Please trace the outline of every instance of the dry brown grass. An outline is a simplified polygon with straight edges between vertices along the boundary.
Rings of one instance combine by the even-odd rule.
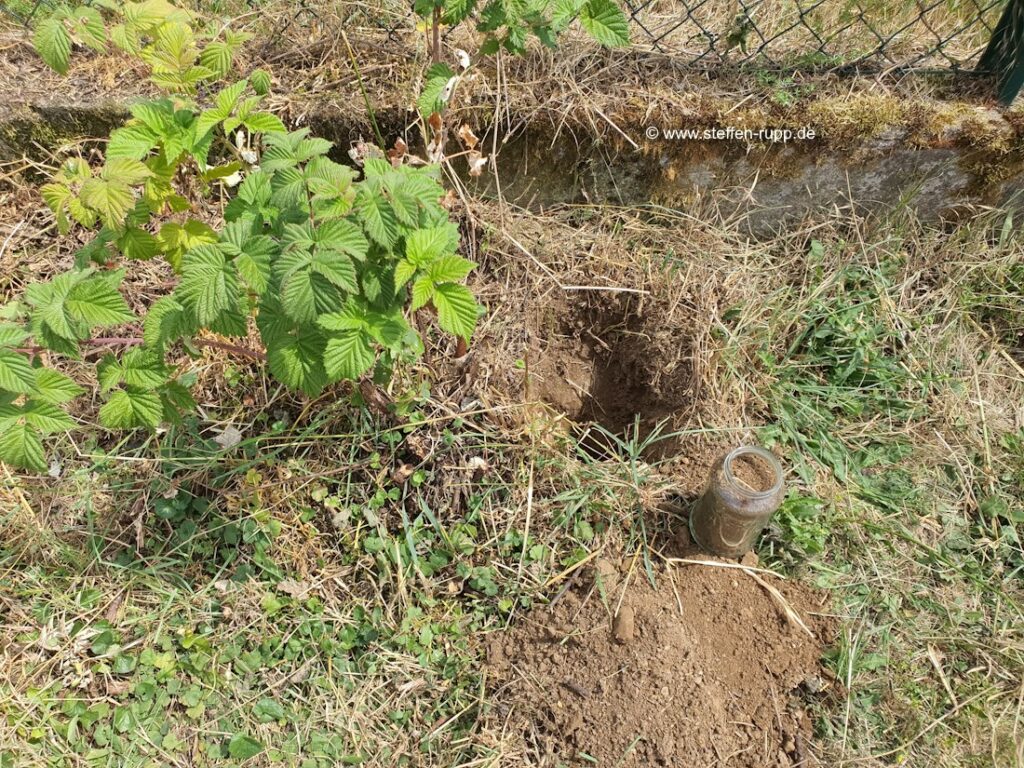
[[[78,411],[83,429],[63,439],[58,479],[0,474],[0,750],[48,751],[52,759],[81,762],[66,742],[65,698],[96,703],[132,699],[87,647],[92,625],[105,618],[127,642],[186,655],[177,642],[203,626],[217,649],[282,637],[301,643],[299,657],[274,657],[254,675],[221,658],[212,665],[226,700],[216,709],[270,744],[298,734],[335,733],[372,765],[532,765],[539,759],[510,721],[494,720],[480,663],[480,638],[520,615],[519,599],[551,595],[578,549],[638,551],[680,523],[668,496],[697,494],[716,451],[735,442],[771,437],[786,456],[794,494],[821,500],[812,535],[788,522],[769,533],[765,559],[831,591],[844,630],[831,662],[840,682],[811,702],[820,724],[814,752],[820,765],[1007,766],[1024,763],[1020,681],[1023,662],[1020,526],[990,512],[988,498],[1019,504],[1021,461],[1010,440],[1024,428],[1024,369],[1017,336],[1022,303],[1010,280],[1024,259],[1024,245],[1014,229],[1002,238],[1003,218],[989,211],[942,231],[902,214],[880,221],[833,210],[758,242],[704,201],[686,210],[580,205],[533,213],[498,202],[469,201],[461,212],[466,255],[481,262],[472,287],[489,309],[468,359],[455,362],[450,344],[431,339],[428,361],[403,372],[386,393],[395,398],[427,382],[405,422],[351,407],[344,387],[311,401],[283,393],[252,364],[211,351],[179,363],[196,374],[200,416],[184,433],[122,438],[94,430],[96,401],[87,396]],[[557,59],[543,51],[483,72],[462,115],[512,128],[539,122],[586,137],[618,135],[630,119],[716,119],[744,99],[735,80],[709,81],[658,56],[601,53],[573,38]],[[907,376],[895,391],[914,416],[900,419],[885,408],[852,415],[843,410],[848,392],[803,390],[794,403],[834,405],[831,433],[851,460],[867,448],[879,455],[844,481],[814,456],[815,445],[781,441],[788,403],[778,383],[805,370],[812,385],[823,381],[822,360],[786,357],[809,324],[849,309],[836,287],[851,264],[872,272],[871,315],[850,325],[852,335],[871,322],[887,331],[868,352],[895,360]],[[152,516],[151,505],[178,484],[210,498],[227,520],[279,529],[268,551],[276,568],[318,602],[270,613],[267,597],[286,598],[278,572],[237,583],[209,570],[209,552],[187,555],[161,548],[176,531]],[[608,352],[644,348],[650,365],[638,365],[676,436],[661,457],[639,450],[581,451],[565,404],[584,409]],[[490,568],[513,606],[500,611],[453,568],[426,577],[362,549],[368,535],[399,543],[414,507],[391,500],[367,516],[368,501],[408,464],[429,472],[416,494],[449,530],[472,525],[476,549],[462,564]],[[0,170],[0,301],[69,264],[79,236],[60,239],[23,172],[46,169],[16,163]],[[277,109],[299,121],[326,98],[341,120],[364,120],[353,77],[327,24],[310,45],[249,53],[278,67]],[[927,84],[822,79],[813,98],[825,123],[848,107],[847,140],[911,119],[938,138],[928,101],[893,109]],[[400,108],[411,100],[424,57],[412,34],[377,67],[383,38],[364,21],[349,30],[378,104]],[[303,638],[308,625],[326,624],[332,633],[367,625],[356,610],[381,612],[375,625],[390,634],[369,644],[370,667]],[[155,264],[132,264],[129,297],[140,308],[169,289],[167,271]],[[393,638],[421,632],[424,624],[437,625],[450,676]],[[252,704],[266,695],[285,697],[301,716],[287,728],[254,720]],[[172,732],[196,742],[225,736],[215,715],[192,723],[173,705]],[[117,74],[113,89],[133,93],[133,77],[100,58],[83,60],[77,82],[94,83],[94,66]],[[237,453],[219,454],[206,441],[229,423],[254,442]],[[575,406],[545,386],[567,371],[581,375]],[[505,538],[527,530],[545,552],[535,560]],[[154,760],[186,766],[193,755],[156,750]],[[802,555],[802,538],[817,535],[825,549]],[[599,529],[586,541],[572,526],[582,518]],[[63,98],[42,79],[31,98]],[[744,103],[775,111],[765,90]],[[88,384],[90,365],[67,369]],[[42,729],[41,746],[29,746],[32,727]]]

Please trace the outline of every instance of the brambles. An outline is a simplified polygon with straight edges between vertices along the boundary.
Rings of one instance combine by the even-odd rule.
[[[100,411],[101,424],[111,429],[150,428],[176,420],[195,403],[166,357],[177,346],[194,351],[199,333],[245,338],[250,317],[255,316],[270,373],[287,386],[313,396],[335,381],[358,379],[376,365],[385,374],[396,361],[420,355],[423,342],[407,321],[407,313],[433,307],[441,329],[468,341],[480,310],[471,292],[461,284],[476,265],[457,255],[459,235],[444,206],[436,170],[367,157],[360,181],[355,171],[328,158],[332,144],[303,130],[288,132],[278,118],[260,108],[270,82],[265,73],[221,85],[243,36],[231,33],[202,45],[190,25],[191,15],[162,0],[141,3],[108,4],[122,19],[106,33],[95,12],[60,14],[44,22],[36,41],[42,55],[56,70],[66,69],[70,40],[80,41],[84,28],[97,47],[108,40],[151,66],[151,79],[167,96],[133,105],[131,121],[111,134],[103,166],[95,170],[81,158],[71,158],[41,191],[62,233],[76,226],[98,230],[93,240],[77,253],[75,270],[29,287],[24,302],[7,308],[0,338],[0,459],[17,466],[45,470],[42,435],[71,428],[74,422],[58,407],[81,392],[69,378],[41,366],[43,350],[75,358],[86,345],[131,346],[125,354],[105,354],[96,370],[106,401]],[[173,292],[154,301],[143,318],[136,318],[119,290],[125,269],[105,270],[116,262],[163,257],[178,278]],[[219,230],[193,215],[192,194],[208,198],[218,190],[235,190]],[[97,329],[137,322],[132,336],[96,339]],[[206,108],[195,97],[199,85],[213,94]]]
[[[613,0],[547,0],[526,4],[497,0],[490,0],[479,7],[476,0],[417,0],[414,7],[416,13],[432,24],[433,30],[462,23],[478,12],[476,27],[485,37],[479,52],[485,55],[495,54],[501,49],[513,54],[523,54],[531,34],[547,47],[557,47],[557,37],[576,19],[597,42],[609,47],[623,46],[629,43],[629,28],[627,18]]]

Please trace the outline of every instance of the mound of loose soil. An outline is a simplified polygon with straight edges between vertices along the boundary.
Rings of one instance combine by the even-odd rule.
[[[549,606],[537,609],[516,627],[490,641],[488,663],[502,687],[495,699],[511,709],[512,722],[520,723],[540,765],[553,766],[564,763],[606,766],[728,766],[732,768],[765,768],[806,764],[811,723],[802,706],[799,689],[804,685],[816,693],[822,686],[821,652],[832,636],[832,622],[823,615],[822,596],[809,588],[768,575],[760,577],[775,586],[814,637],[788,617],[781,601],[745,571],[702,565],[676,565],[656,573],[656,589],[638,569],[628,580],[611,564],[602,560],[583,582]]]

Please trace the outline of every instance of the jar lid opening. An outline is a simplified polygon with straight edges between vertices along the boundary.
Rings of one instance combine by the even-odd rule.
[[[776,494],[781,488],[784,480],[782,468],[775,456],[763,448],[756,446],[741,446],[732,450],[726,457],[723,463],[723,471],[726,481],[739,492],[752,498],[764,498]],[[744,472],[744,476],[740,476],[740,467],[734,463],[742,459],[748,459],[744,464],[751,472]],[[751,475],[755,475],[757,481],[752,481]]]

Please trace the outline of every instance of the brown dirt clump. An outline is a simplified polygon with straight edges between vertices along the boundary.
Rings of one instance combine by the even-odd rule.
[[[519,625],[491,640],[487,660],[502,688],[495,696],[513,722],[521,725],[539,766],[595,763],[604,766],[729,766],[735,768],[771,768],[806,764],[811,725],[801,702],[800,687],[819,693],[822,687],[821,653],[833,636],[833,622],[823,614],[822,596],[810,588],[766,575],[814,636],[789,619],[782,604],[748,573],[735,569],[689,564],[658,572],[654,588],[639,569],[626,580],[615,566],[599,561],[584,586],[570,590],[550,606],[536,609]]]

